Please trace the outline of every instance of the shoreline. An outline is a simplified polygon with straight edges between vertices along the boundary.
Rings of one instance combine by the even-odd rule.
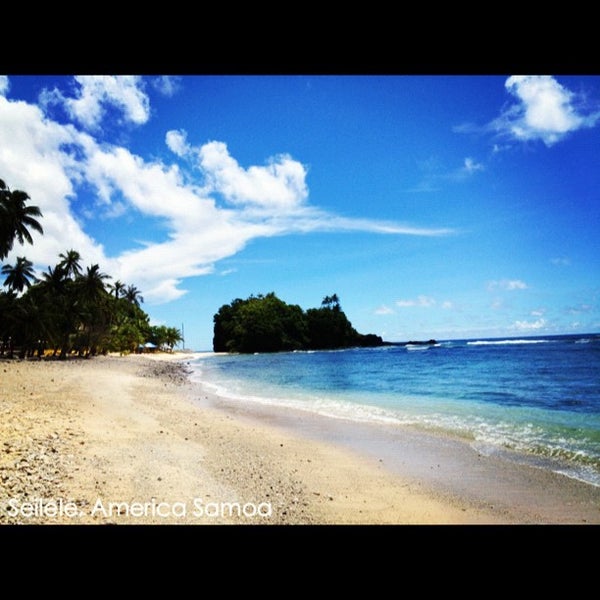
[[[464,512],[472,511],[474,524],[488,519],[490,524],[571,524],[600,523],[600,487],[550,470],[521,459],[520,455],[509,451],[488,455],[481,453],[466,440],[446,433],[426,431],[406,425],[358,422],[275,405],[245,402],[235,399],[220,397],[208,392],[205,401],[240,418],[279,427],[284,431],[318,442],[334,441],[335,446],[354,453],[357,457],[370,459],[378,467],[399,478],[414,489],[458,507]]]
[[[479,454],[463,442],[397,427],[365,425],[274,407],[244,404],[218,396],[188,377],[186,362],[204,353],[172,353],[55,361],[0,361],[3,393],[0,402],[0,524],[186,524],[337,525],[468,524],[479,525],[600,523],[600,488],[538,469]]]

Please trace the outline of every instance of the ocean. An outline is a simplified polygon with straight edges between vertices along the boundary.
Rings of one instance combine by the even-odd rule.
[[[468,442],[475,451],[487,455],[496,454],[558,472],[596,486],[600,486],[600,334],[494,339],[474,339],[440,341],[430,346],[413,345],[321,351],[244,355],[203,355],[189,362],[193,380],[203,383],[220,395],[247,403],[270,404],[308,411],[332,418],[410,427],[457,436]]]

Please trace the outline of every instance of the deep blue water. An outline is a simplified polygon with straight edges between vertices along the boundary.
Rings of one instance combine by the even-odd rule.
[[[593,484],[600,485],[600,334],[581,335],[444,341],[432,347],[395,346],[367,349],[246,355],[215,355],[193,360],[194,378],[214,387],[220,394],[242,400],[288,406],[338,418],[407,425],[454,434],[468,440],[477,451],[487,453],[509,450],[511,454]]]

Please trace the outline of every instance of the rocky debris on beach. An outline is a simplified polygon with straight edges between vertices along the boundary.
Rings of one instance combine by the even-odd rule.
[[[50,522],[47,515],[21,514],[18,509],[26,505],[31,506],[50,501],[54,502],[59,498],[81,507],[84,502],[67,498],[65,475],[73,470],[74,454],[70,450],[79,434],[68,429],[61,434],[54,432],[42,437],[25,436],[7,441],[3,441],[0,447],[0,524],[29,524]]]
[[[160,379],[167,383],[181,385],[189,382],[189,375],[191,371],[184,363],[176,361],[160,361],[148,360],[139,371],[138,374],[143,377]]]

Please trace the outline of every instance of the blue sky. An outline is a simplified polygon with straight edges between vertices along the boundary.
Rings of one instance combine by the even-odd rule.
[[[25,254],[41,272],[58,261],[58,254],[73,247],[82,254],[84,266],[98,263],[104,272],[143,291],[144,307],[154,323],[184,327],[187,348],[211,350],[213,315],[231,300],[269,292],[305,309],[319,306],[324,296],[338,293],[343,310],[359,332],[380,334],[387,340],[541,335],[600,331],[600,76],[350,75],[296,75],[126,76],[0,76],[0,177],[13,189],[24,189],[42,210],[44,233],[32,246],[16,246],[6,263]]]

